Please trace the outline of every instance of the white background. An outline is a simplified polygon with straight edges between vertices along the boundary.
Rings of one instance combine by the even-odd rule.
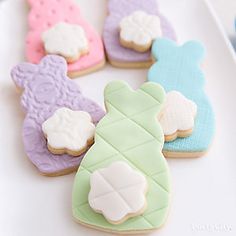
[[[186,159],[168,160],[172,176],[172,205],[168,220],[163,228],[153,233],[153,235],[163,236],[182,235],[199,235],[203,236],[214,235],[236,235],[236,165],[235,144],[236,128],[235,121],[236,109],[235,102],[236,80],[236,71],[235,60],[231,46],[216,24],[215,20],[202,0],[159,0],[162,11],[169,18],[177,32],[179,43],[192,39],[200,40],[205,44],[207,51],[207,56],[202,67],[206,76],[206,91],[213,105],[216,118],[216,134],[212,145],[208,153],[204,157],[195,159]],[[9,73],[12,66],[24,60],[24,40],[27,30],[27,24],[26,19],[28,10],[25,0],[6,0],[0,6],[0,26],[1,30],[0,39],[0,145],[1,152],[0,159],[0,235],[8,236],[49,235],[65,236],[90,235],[105,235],[103,233],[83,227],[73,221],[71,211],[71,195],[74,173],[66,176],[52,178],[40,176],[36,169],[28,160],[24,152],[21,137],[21,129],[24,115],[20,107],[20,99],[10,78]],[[76,79],[86,95],[103,105],[103,88],[110,80],[121,79],[126,80],[134,89],[145,81],[147,70],[133,70],[115,69],[107,64],[104,69],[96,73]],[[106,13],[106,0],[77,0],[85,17],[101,33]]]
[[[210,0],[210,4],[211,3],[223,26],[225,31],[233,44],[236,51],[236,31],[235,27],[236,13],[236,1],[234,0]]]

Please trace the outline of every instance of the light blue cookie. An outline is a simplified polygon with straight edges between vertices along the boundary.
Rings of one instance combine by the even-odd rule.
[[[190,41],[181,46],[177,46],[175,42],[165,39],[158,39],[153,43],[152,52],[153,56],[157,61],[150,69],[148,73],[148,80],[154,82],[161,84],[167,92],[174,90],[181,92],[185,96],[197,104],[197,115],[195,119],[195,126],[191,136],[184,138],[178,138],[171,142],[166,142],[164,146],[163,152],[166,157],[196,157],[202,155],[208,148],[212,140],[214,132],[214,117],[212,108],[204,91],[204,84],[205,80],[203,72],[201,71],[200,64],[205,54],[203,46],[199,43],[194,41]]]

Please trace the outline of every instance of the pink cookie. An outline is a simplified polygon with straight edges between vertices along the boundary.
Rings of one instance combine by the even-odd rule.
[[[42,130],[42,123],[46,120],[59,108],[64,107],[74,110],[81,110],[89,113],[95,125],[104,115],[104,111],[98,104],[83,96],[76,84],[66,76],[67,66],[65,59],[62,57],[54,55],[49,55],[44,57],[38,65],[27,63],[22,63],[13,68],[11,74],[14,82],[16,86],[24,90],[21,99],[21,104],[26,114],[26,117],[23,124],[22,134],[25,151],[28,157],[43,175],[52,176],[67,174],[77,169],[81,161],[84,154],[77,157],[74,157],[66,154],[62,155],[53,155],[48,149],[46,139]]]
[[[76,4],[71,0],[28,0],[31,9],[29,15],[28,19],[29,27],[29,31],[27,35],[26,44],[26,56],[28,61],[32,63],[39,63],[42,58],[46,54],[42,40],[42,34],[47,30],[56,24],[60,22],[65,22],[71,24],[78,24],[84,29],[86,36],[88,40],[89,48],[89,53],[82,56],[76,61],[68,64],[68,74],[70,77],[74,77],[82,75],[93,71],[98,69],[104,65],[105,61],[104,49],[101,38],[98,34],[81,16],[80,10]]]

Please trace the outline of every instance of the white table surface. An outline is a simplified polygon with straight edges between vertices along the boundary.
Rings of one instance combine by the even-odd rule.
[[[236,235],[236,171],[235,144],[236,128],[235,124],[236,108],[235,104],[236,78],[236,69],[232,51],[221,32],[217,27],[206,6],[202,4],[202,0],[159,0],[162,10],[174,24],[180,43],[190,39],[202,40],[207,49],[207,55],[203,67],[206,78],[206,91],[212,103],[216,118],[216,132],[213,144],[205,157],[193,159],[168,159],[172,177],[172,188],[173,196],[170,214],[165,226],[160,230],[156,231],[151,235],[166,236],[178,235],[189,236],[212,236]],[[79,225],[73,221],[71,210],[71,196],[74,174],[53,178],[49,178],[39,175],[35,167],[30,163],[25,154],[21,138],[21,131],[24,115],[20,107],[20,99],[10,78],[9,73],[12,66],[24,60],[24,43],[27,26],[26,18],[28,10],[24,0],[5,0],[5,3],[0,4],[0,56],[0,147],[1,151],[0,160],[0,236],[32,236],[104,236],[105,234]],[[103,70],[83,77],[76,80],[85,94],[103,105],[103,89],[109,80],[120,79],[126,80],[133,88],[137,88],[145,81],[147,70],[129,70],[115,69],[108,64]],[[106,6],[107,0],[75,0],[80,3],[81,9],[86,19],[90,21],[98,31],[102,31],[103,23],[106,13]]]
[[[236,12],[236,0],[209,0],[209,1],[212,5],[226,33],[230,39],[236,51],[236,32],[235,28]]]

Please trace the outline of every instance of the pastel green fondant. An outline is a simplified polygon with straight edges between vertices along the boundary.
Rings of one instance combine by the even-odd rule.
[[[134,231],[139,232],[156,229],[163,225],[167,217],[170,199],[170,182],[168,166],[164,157],[161,151],[164,143],[164,136],[156,117],[160,111],[165,98],[165,94],[163,88],[156,83],[148,82],[142,85],[137,91],[133,91],[126,83],[119,81],[109,83],[105,90],[105,103],[108,113],[97,125],[95,137],[95,143],[87,153],[84,158],[75,177],[72,206],[73,210],[73,215],[77,221],[93,228],[120,233],[125,233]],[[123,223],[118,225],[111,224],[104,218],[102,214],[96,213],[91,209],[88,203],[88,195],[90,188],[90,177],[91,173],[98,169],[106,167],[115,161],[123,161],[129,164],[131,167],[140,171],[146,176],[148,182],[147,203],[147,208],[143,214],[129,219]]]

